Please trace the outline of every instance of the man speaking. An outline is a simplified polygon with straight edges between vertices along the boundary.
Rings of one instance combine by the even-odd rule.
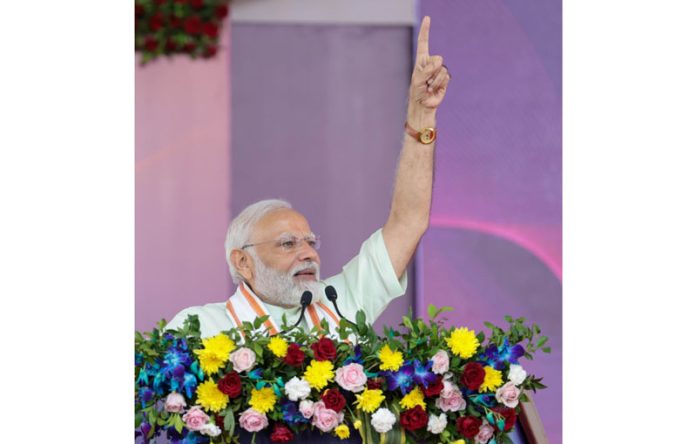
[[[344,266],[340,274],[321,280],[320,275],[320,238],[313,233],[307,219],[286,201],[274,199],[257,202],[244,209],[229,225],[225,245],[226,257],[233,280],[238,286],[236,292],[225,302],[187,308],[176,315],[166,328],[180,327],[188,315],[195,314],[199,317],[202,337],[209,337],[265,315],[270,315],[263,328],[273,335],[281,331],[282,317],[308,330],[326,320],[332,332],[337,326],[341,315],[353,320],[357,311],[363,309],[369,323],[373,323],[391,300],[404,294],[407,286],[406,269],[429,222],[432,193],[434,154],[437,134],[436,111],[443,100],[451,77],[440,55],[430,55],[428,46],[430,18],[426,16],[422,22],[418,36],[416,59],[411,79],[403,145],[401,150],[389,215],[384,225],[363,243],[358,254]]]

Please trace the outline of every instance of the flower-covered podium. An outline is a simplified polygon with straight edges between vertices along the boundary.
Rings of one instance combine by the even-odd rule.
[[[430,305],[428,321],[404,317],[398,328],[384,328],[384,336],[378,336],[359,311],[355,326],[342,319],[336,336],[327,336],[328,324],[307,333],[297,328],[284,335],[268,336],[262,328],[265,317],[209,338],[201,338],[197,316],[190,316],[180,330],[164,330],[164,320],[150,334],[135,333],[135,437],[140,442],[209,443],[365,442],[370,444],[419,442],[436,443],[511,443],[520,414],[528,442],[538,442],[543,431],[527,392],[543,388],[540,378],[527,374],[520,362],[522,358],[532,359],[536,350],[551,352],[537,325],[527,326],[524,318],[505,317],[510,326],[506,330],[486,322],[489,335],[462,327],[445,327],[445,321],[437,318],[450,307],[438,309]]]

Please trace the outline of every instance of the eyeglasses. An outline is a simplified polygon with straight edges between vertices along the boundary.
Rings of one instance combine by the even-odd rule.
[[[275,247],[280,249],[285,253],[295,252],[301,248],[302,242],[306,242],[309,246],[315,250],[319,250],[320,246],[320,239],[318,235],[311,234],[303,237],[291,236],[284,236],[278,239],[254,243],[247,244],[241,247],[242,250],[246,248],[268,243],[275,243]]]

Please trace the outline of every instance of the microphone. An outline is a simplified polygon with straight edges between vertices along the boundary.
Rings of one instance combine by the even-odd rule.
[[[336,289],[330,285],[325,288],[325,294],[327,298],[331,301],[336,311],[340,318],[346,320],[350,324],[357,328],[357,324],[349,320],[342,315],[337,305],[337,294]]]
[[[313,297],[312,293],[309,291],[304,291],[301,297],[300,302],[302,307],[300,316],[294,325],[287,329],[280,332],[280,334],[284,334],[292,330],[297,327],[304,317],[305,311],[307,307],[311,304]]]

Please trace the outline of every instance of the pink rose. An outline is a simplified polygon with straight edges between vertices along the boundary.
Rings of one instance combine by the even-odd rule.
[[[199,406],[194,406],[185,413],[182,418],[186,425],[189,430],[198,431],[203,429],[210,419],[208,415],[203,412]]]
[[[310,400],[302,400],[299,405],[299,409],[304,418],[308,419],[311,418],[314,412],[314,402]]]
[[[335,379],[336,383],[342,388],[348,391],[355,392],[362,392],[364,389],[367,382],[367,377],[364,372],[362,364],[352,363],[336,370]]]
[[[233,365],[234,370],[237,372],[241,372],[249,370],[254,367],[256,360],[256,355],[250,348],[242,347],[237,350],[233,352],[229,355],[229,360]]]
[[[440,349],[431,359],[433,362],[432,371],[436,374],[443,374],[449,370],[449,357],[446,351]]]
[[[268,426],[268,420],[265,414],[261,413],[257,411],[252,408],[249,408],[240,415],[239,422],[240,426],[246,430],[250,432],[256,432],[262,430]]]
[[[475,442],[478,444],[486,444],[493,436],[494,432],[494,428],[484,421],[480,427],[478,434],[475,437]]]
[[[521,391],[515,385],[511,380],[497,390],[495,396],[497,401],[501,403],[510,408],[515,408],[519,403],[519,396]]]
[[[167,397],[165,401],[165,410],[170,413],[179,413],[183,412],[186,405],[185,398],[180,394],[175,392],[171,392]]]
[[[448,380],[444,380],[443,383],[444,387],[436,401],[436,406],[441,410],[445,412],[450,411],[454,412],[462,410],[466,408],[466,402],[457,386]]]
[[[314,404],[314,413],[312,421],[312,424],[324,432],[331,432],[343,419],[343,413],[338,413],[331,409],[326,408],[322,401],[319,401]]]

